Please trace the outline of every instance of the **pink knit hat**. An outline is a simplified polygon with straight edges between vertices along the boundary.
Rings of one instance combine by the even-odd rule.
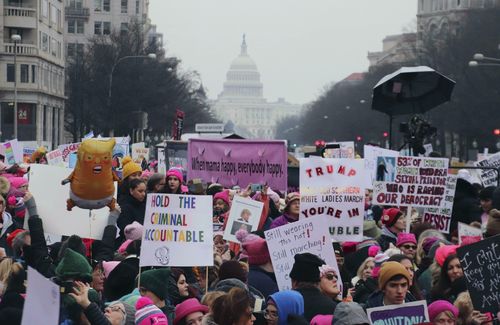
[[[434,323],[434,319],[441,313],[445,311],[449,311],[456,317],[454,318],[458,317],[459,310],[458,312],[458,310],[454,305],[447,301],[443,300],[437,300],[430,304],[428,307],[429,320]]]
[[[126,226],[124,230],[125,238],[129,240],[138,240],[142,238],[143,231],[144,229],[143,225],[142,225],[136,221],[133,222],[133,223]]]
[[[142,178],[147,178],[151,177],[154,173],[146,169],[146,170],[143,171],[141,175]]]
[[[135,323],[137,325],[168,325],[168,320],[164,313],[160,309],[154,305],[152,300],[147,297],[142,297],[138,299],[136,304]]]
[[[213,200],[214,202],[219,199],[220,199],[225,202],[229,207],[230,203],[229,192],[228,190],[224,190],[220,192],[219,192],[214,195]]]
[[[125,252],[127,248],[133,241],[128,239],[129,240],[126,240],[119,246],[118,251],[120,254],[126,253]]]
[[[120,262],[118,261],[105,261],[101,263],[103,264],[102,265],[104,270],[104,274],[107,279],[109,275],[113,270]]]
[[[407,243],[412,243],[416,245],[417,245],[417,243],[415,235],[412,233],[406,233],[402,232],[398,234],[396,246],[399,247],[404,244]]]
[[[207,306],[200,304],[200,302],[195,298],[190,298],[181,303],[176,306],[175,311],[175,318],[173,322],[176,325],[186,317],[191,314],[195,312],[200,312],[204,314],[208,313],[209,310]]]
[[[261,265],[265,264],[271,260],[266,240],[259,237],[256,239],[251,241],[247,241],[242,244],[242,246],[246,252],[248,256],[248,261],[249,265]]]
[[[183,176],[181,171],[177,168],[170,168],[167,172],[166,176],[167,180],[169,176],[173,176],[177,178],[180,182],[181,183],[183,183]]]
[[[451,254],[456,254],[456,249],[460,246],[456,245],[445,245],[438,248],[437,249],[435,255],[435,259],[438,264],[442,267],[443,267],[444,262],[448,256],[453,255]]]
[[[25,185],[28,184],[28,180],[26,178],[22,177],[11,177],[13,178],[9,178],[9,180],[11,184],[11,186],[17,189],[21,188],[20,187]]]
[[[332,324],[333,319],[333,315],[315,315],[317,316],[313,317],[310,323],[310,325],[328,325]]]

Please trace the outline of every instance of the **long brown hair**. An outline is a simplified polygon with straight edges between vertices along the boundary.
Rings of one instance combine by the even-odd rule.
[[[219,325],[232,325],[238,322],[242,317],[253,317],[249,309],[251,310],[253,303],[253,297],[244,289],[238,287],[234,287],[225,295],[218,297],[213,303],[212,307],[213,319]]]

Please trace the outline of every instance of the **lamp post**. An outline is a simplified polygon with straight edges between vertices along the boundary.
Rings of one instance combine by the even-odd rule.
[[[17,92],[17,45],[21,40],[21,36],[17,34],[12,34],[11,39],[14,43],[14,121],[14,125],[13,138],[16,139],[18,138],[18,113]]]
[[[129,56],[125,56],[118,59],[113,65],[110,74],[109,80],[108,97],[107,101],[108,103],[108,109],[111,110],[112,89],[113,77],[114,72],[118,65],[122,62],[126,60],[140,58],[156,60],[156,54],[154,53],[150,53],[146,55]],[[110,132],[110,136],[114,136],[114,131],[113,128]]]

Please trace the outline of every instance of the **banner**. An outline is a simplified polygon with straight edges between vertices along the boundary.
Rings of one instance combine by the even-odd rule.
[[[464,239],[470,238],[469,239],[474,241],[478,241],[482,240],[482,230],[479,228],[473,227],[461,222],[458,222],[458,229],[459,245],[463,245]]]
[[[208,182],[215,182],[229,188],[238,185],[243,188],[252,183],[267,184],[274,190],[287,191],[287,151],[285,141],[261,141],[224,139],[220,140],[190,139],[188,146],[188,179],[200,178]]]
[[[231,204],[230,212],[224,234],[224,239],[234,242],[239,243],[235,236],[236,232],[241,229],[245,229],[248,233],[257,230],[264,204],[261,202],[246,198],[235,196]]]
[[[414,324],[428,322],[429,320],[427,305],[426,301],[422,300],[398,305],[390,305],[366,309],[370,324],[375,325],[399,325]]]
[[[493,170],[479,170],[478,173],[484,187],[493,186],[498,186],[497,182],[497,178],[498,174]],[[491,167],[500,168],[500,151],[497,154],[491,155],[484,159],[475,163],[476,167]]]
[[[140,261],[140,266],[213,266],[213,260],[212,200],[212,196],[177,195],[165,194],[155,194],[149,193],[146,200],[146,211],[144,221],[144,229],[141,248]]]
[[[331,266],[338,270],[337,262],[331,241],[328,234],[326,217],[322,216],[317,216],[312,218],[304,219],[269,230],[265,231],[265,235],[269,251],[279,290],[291,290],[291,281],[289,274],[293,267],[295,255],[307,252],[318,256],[324,260],[326,264]],[[337,272],[339,285],[343,284],[339,272]]]
[[[365,190],[364,186],[365,180],[364,160],[360,159],[334,159],[314,157],[300,159],[300,191],[301,195],[300,210],[300,218],[307,218],[318,215],[327,216],[328,231],[334,241],[348,241],[361,242],[363,237],[364,203]]]
[[[324,153],[324,157],[327,158],[341,158],[354,159],[355,157],[355,152],[354,141],[344,141],[342,142],[327,143],[330,144],[336,144],[340,146],[340,148],[325,149]]]
[[[62,153],[62,157],[64,161],[64,162],[68,163],[70,159],[70,154],[75,153],[77,152],[80,145],[80,143],[70,143],[72,144],[67,144],[59,145],[58,148]]]
[[[46,156],[48,165],[60,167],[65,167],[65,162],[64,164],[63,156],[62,152],[58,149],[52,151],[47,153]]]
[[[54,166],[38,164],[31,164],[29,174],[29,187],[30,191],[36,199],[38,213],[43,220],[44,231],[48,234],[69,236],[75,234],[83,238],[102,239],[104,227],[108,225],[109,208],[104,208],[97,210],[85,210],[75,206],[71,211],[67,211],[66,206],[66,201],[69,197],[69,184],[65,186],[61,185],[61,180],[65,179],[72,171],[71,169]]]
[[[448,175],[446,183],[445,196],[442,206],[439,208],[425,208],[423,213],[422,220],[424,223],[428,223],[433,224],[434,228],[442,232],[442,233],[449,234],[451,223],[452,212],[457,180],[457,175]]]
[[[399,156],[399,152],[397,151],[382,148],[368,145],[364,145],[364,154],[365,168],[367,172],[366,179],[367,180],[365,184],[366,188],[372,189],[374,183],[377,179],[377,158],[382,156],[389,157],[395,157]]]
[[[28,266],[27,279],[26,300],[25,298],[22,316],[22,325],[41,324],[59,324],[60,294],[59,286],[43,276],[30,266]]]
[[[465,278],[468,290],[470,294],[474,309],[483,313],[490,312],[496,315],[500,309],[500,234],[473,244],[462,246],[456,249]]]
[[[446,190],[446,182],[448,174],[448,159],[440,158],[412,157],[408,156],[390,157],[385,156],[377,158],[377,179],[374,185],[373,204],[378,205],[400,206],[423,207],[425,208],[442,207],[444,203]]]
[[[149,148],[146,148],[144,142],[140,142],[142,143],[135,143],[131,145],[132,157],[133,161],[138,164],[141,165],[144,159],[146,159],[146,161],[149,161]]]

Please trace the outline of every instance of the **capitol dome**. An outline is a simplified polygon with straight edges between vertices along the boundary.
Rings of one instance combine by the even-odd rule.
[[[243,40],[241,46],[241,51],[239,56],[233,60],[226,75],[226,81],[223,86],[223,91],[218,97],[228,97],[241,99],[246,98],[262,98],[263,92],[263,86],[260,80],[260,74],[256,64],[252,58],[248,55],[245,35],[243,35]]]

